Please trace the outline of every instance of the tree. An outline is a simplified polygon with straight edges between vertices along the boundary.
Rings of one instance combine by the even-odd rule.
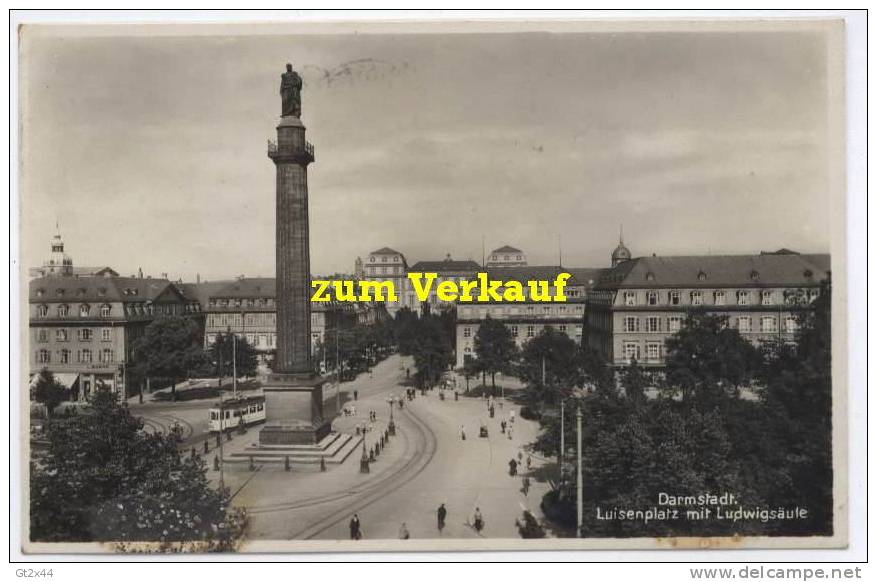
[[[447,334],[446,326],[438,315],[424,315],[411,325],[414,333],[410,348],[416,370],[415,378],[421,387],[432,386],[438,381],[445,369],[453,362],[452,347],[452,341]]]
[[[47,448],[33,465],[30,483],[30,533],[32,541],[71,542],[107,541],[120,542],[143,541],[169,543],[200,542],[204,549],[231,550],[245,527],[245,514],[229,509],[229,492],[214,490],[207,481],[205,463],[197,456],[181,455],[177,449],[177,434],[145,433],[141,420],[131,415],[125,405],[120,405],[115,395],[106,390],[98,390],[81,415],[51,423],[46,432]]]
[[[575,342],[566,334],[558,331],[551,327],[547,327],[538,335],[527,342],[522,349],[518,375],[527,387],[528,398],[534,403],[557,403],[561,399],[569,396],[573,388],[583,386],[584,378],[579,360],[579,350]]]
[[[202,348],[203,337],[197,324],[191,318],[176,316],[156,319],[147,326],[144,334],[134,342],[132,353],[133,360],[145,376],[168,378],[172,384],[172,400],[176,400],[176,384],[184,380],[191,371],[203,366],[206,357]]]
[[[256,376],[258,364],[258,357],[255,347],[247,341],[246,337],[237,336],[236,340],[233,333],[219,333],[209,350],[209,355],[213,369],[219,378],[221,384],[223,378],[226,373],[232,374],[236,362],[237,375],[246,377]]]
[[[648,375],[638,363],[634,360],[622,371],[621,378],[621,384],[628,399],[635,404],[642,404],[646,399],[645,389],[650,385],[650,379]]]
[[[68,391],[63,385],[57,382],[52,372],[45,368],[40,371],[34,391],[34,399],[38,402],[46,407],[47,416],[51,418],[54,410],[60,403],[67,399]]]
[[[474,340],[475,351],[477,359],[474,363],[478,370],[490,374],[492,386],[495,392],[495,373],[507,373],[518,354],[518,348],[510,331],[503,323],[488,316],[482,321]]]
[[[666,385],[671,392],[681,392],[683,399],[709,408],[726,396],[739,396],[740,387],[749,383],[756,376],[761,364],[761,358],[757,349],[735,330],[727,326],[727,317],[712,315],[700,312],[692,312],[680,330],[666,340]]]

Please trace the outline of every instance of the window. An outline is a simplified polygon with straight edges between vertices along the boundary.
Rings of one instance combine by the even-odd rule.
[[[532,325],[527,325],[526,337],[530,338],[534,337],[535,333],[534,332],[534,326]]]
[[[566,333],[567,331],[567,325],[563,324],[559,324],[558,328],[561,333]]]
[[[59,318],[60,317],[67,317],[69,314],[69,306],[65,305],[59,305],[57,309]]]
[[[818,289],[810,289],[807,293],[807,297],[809,302],[811,303],[817,299],[815,298],[818,298],[820,294],[820,290]]]
[[[749,332],[751,329],[751,321],[750,317],[739,317],[737,320],[737,327],[738,331],[743,332]]]
[[[787,316],[784,321],[785,332],[794,333],[797,329],[797,322],[794,316]]]
[[[580,338],[582,336],[583,330],[583,326],[581,325],[576,325],[576,336]]]
[[[48,340],[48,330],[44,329],[39,329],[37,332],[37,341],[40,342],[47,342]]]
[[[114,355],[112,350],[108,348],[104,348],[100,353],[100,361],[106,363],[113,363]]]
[[[671,291],[669,294],[669,301],[671,305],[680,305],[681,299],[681,295],[679,291]]]
[[[692,291],[691,294],[691,304],[696,306],[703,305],[703,295],[701,291]]]
[[[92,363],[92,351],[88,349],[84,349],[79,352],[79,361],[82,363]]]
[[[373,256],[371,257],[370,258],[370,262],[375,262],[375,260],[376,260],[374,256]]]
[[[109,317],[111,313],[111,306],[107,304],[101,306],[100,313],[101,317]]]
[[[668,332],[677,332],[681,329],[682,325],[682,317],[676,316],[668,317]]]
[[[468,338],[471,337],[471,328],[469,327],[464,327],[463,330],[463,336],[464,338]]]
[[[726,305],[726,295],[724,291],[716,291],[714,294],[714,301],[715,305]]]
[[[646,346],[646,353],[647,359],[652,361],[659,360],[661,356],[661,344],[656,342],[649,342]]]
[[[81,341],[92,341],[92,330],[87,328],[83,328],[78,330],[78,339]]]
[[[646,318],[646,332],[653,333],[660,332],[660,324],[661,318],[656,316],[651,316]]]
[[[774,295],[773,291],[767,290],[761,292],[761,305],[774,305]]]
[[[65,364],[69,363],[70,361],[70,351],[67,349],[62,349],[60,353],[60,363]]]
[[[65,329],[57,329],[56,332],[56,341],[63,342],[69,341],[68,340],[68,331]]]
[[[776,318],[771,316],[761,317],[761,332],[776,332]]]
[[[90,313],[90,306],[87,304],[84,304],[80,305],[79,313],[80,317],[88,317]]]
[[[628,291],[623,293],[624,305],[628,306],[632,306],[636,305],[636,299],[635,292]]]
[[[37,308],[37,316],[41,318],[43,318],[47,317],[48,313],[48,306],[46,305],[39,305]]]
[[[388,262],[387,261],[387,257],[386,256],[382,256],[381,258],[381,262],[384,263]]]
[[[111,341],[111,329],[109,328],[105,328],[101,330],[101,340],[107,342],[107,341]]]
[[[630,316],[626,316],[628,317],[624,317],[623,324],[623,328],[624,332],[639,332],[639,318]]]
[[[394,256],[393,258],[393,262],[397,262],[399,261],[399,257],[398,256]]]
[[[640,359],[640,349],[639,345],[635,342],[624,342],[623,347],[624,359],[629,362]]]
[[[517,325],[514,325],[510,326],[511,335],[515,338],[519,337],[518,336],[518,327]]]
[[[37,352],[37,363],[50,363],[50,351],[42,349]]]
[[[658,293],[655,291],[648,291],[646,294],[646,299],[647,305],[654,306],[658,304]]]
[[[749,291],[736,291],[737,305],[749,305]]]

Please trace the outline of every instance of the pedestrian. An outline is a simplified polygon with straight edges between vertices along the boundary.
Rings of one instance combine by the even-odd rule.
[[[512,423],[513,424],[515,420],[515,413],[516,412],[512,411],[510,413],[510,423]]]
[[[530,486],[530,480],[528,476],[524,476],[522,482],[522,490],[525,496],[527,497]]]
[[[527,470],[529,471],[531,469],[532,461],[531,457],[528,453],[526,461]]]
[[[440,533],[442,532],[445,526],[445,522],[447,514],[447,511],[443,502],[437,510],[437,527]]]
[[[517,467],[518,463],[517,462],[514,458],[509,461],[509,475],[514,477],[517,473]]]
[[[480,511],[480,508],[476,507],[474,515],[473,524],[475,529],[479,534],[483,530],[484,526],[484,522],[483,517]]]
[[[402,522],[399,532],[399,539],[401,539],[406,540],[410,538],[410,533],[408,530],[405,522]]]
[[[466,439],[466,435],[465,428],[462,424],[461,427],[461,440],[465,441]]]
[[[357,514],[354,514],[349,523],[350,539],[354,540],[358,540],[362,538],[361,526],[360,521]]]
[[[519,450],[517,457],[519,462],[522,462],[523,458],[523,455],[522,451]]]
[[[501,422],[501,431],[504,435],[506,430],[507,425],[506,421],[503,419]]]
[[[512,434],[513,430],[511,426],[509,426],[507,430],[507,434],[508,440],[512,440],[513,436]]]
[[[354,390],[353,393],[354,397],[354,401],[357,401],[358,399],[358,390]]]

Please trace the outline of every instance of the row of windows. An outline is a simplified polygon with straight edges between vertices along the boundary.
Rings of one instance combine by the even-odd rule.
[[[390,274],[401,275],[402,273],[402,266],[386,266],[388,267],[380,266],[369,266],[368,271],[370,276],[377,275],[386,275]]]
[[[71,309],[69,305],[61,304],[56,307],[56,312],[58,317],[70,317]],[[42,304],[37,306],[37,317],[43,318],[48,317],[50,309],[48,305]],[[92,307],[87,304],[81,304],[78,311],[80,317],[89,317],[92,313]],[[99,307],[99,313],[101,317],[109,317],[112,313],[112,306],[105,304]]]
[[[512,260],[510,255],[507,254],[502,256],[502,259],[500,259],[499,255],[493,254],[490,258],[491,261],[497,261],[501,260],[504,261],[508,261]],[[516,255],[515,261],[522,261],[523,259],[522,255]]]
[[[684,317],[678,316],[672,316],[665,318],[657,316],[649,316],[642,318],[634,316],[624,316],[622,323],[622,331],[628,333],[644,332],[649,333],[659,333],[663,332],[674,333],[681,329]],[[757,331],[752,327],[753,318],[749,316],[742,316],[729,319],[730,325],[741,332],[748,332]],[[779,331],[777,327],[777,316],[764,316],[756,319],[760,322],[760,331],[767,333]],[[794,316],[788,315],[783,320],[783,327],[785,332],[792,333],[797,330],[797,322]]]
[[[665,291],[651,290],[645,292],[645,305],[651,306],[664,305],[676,306],[681,305],[705,305],[706,299],[712,299],[712,305],[720,306],[734,304],[743,306],[754,305],[757,299],[760,305],[797,304],[805,301],[812,302],[819,294],[819,289],[810,289],[805,291],[789,291],[782,293],[772,290],[751,291],[747,290],[706,292],[698,290],[687,292],[676,290]],[[634,306],[639,305],[640,293],[633,291],[623,291],[622,300],[624,306]]]
[[[622,349],[625,361],[631,362],[632,360],[643,361],[643,354],[640,343],[635,342],[624,342]],[[645,362],[661,361],[663,355],[664,347],[662,343],[658,342],[646,342],[645,347]]]
[[[220,299],[210,298],[208,301],[208,306],[213,307],[269,307],[274,305],[274,298],[266,298],[248,298],[244,299],[238,298],[234,299],[230,299],[218,298]]]
[[[536,333],[536,325],[527,325],[523,326],[525,331],[525,337],[530,338],[535,337]],[[510,331],[512,336],[516,338],[519,337],[520,329],[521,326],[515,324],[511,324],[506,326]],[[468,338],[472,337],[476,329],[471,326],[465,326],[462,331],[463,337]],[[568,324],[560,324],[556,326],[552,326],[562,333],[567,333],[569,328]],[[583,325],[575,325],[576,336],[580,337],[582,334]]]
[[[489,315],[493,316],[520,315],[534,316],[538,315],[547,316],[557,315],[561,316],[568,315],[580,315],[584,313],[584,305],[580,304],[568,305],[544,305],[540,306],[528,305],[522,306],[511,304],[501,304],[503,305],[481,306],[458,306],[458,314],[462,317],[478,317],[483,318]]]
[[[76,363],[93,363],[93,352],[89,349],[84,349],[76,351]],[[98,361],[102,363],[112,363],[114,360],[114,351],[106,347],[105,349],[97,351]],[[46,364],[52,362],[52,352],[46,349],[39,349],[36,354],[36,359],[37,363]],[[65,364],[71,363],[71,350],[65,349],[60,349],[56,353],[58,363]]]
[[[79,341],[92,341],[94,334],[94,330],[89,328],[76,329],[76,336]],[[70,330],[62,328],[60,329],[55,329],[55,341],[62,342],[69,341],[71,335]],[[37,330],[37,342],[49,342],[50,330],[45,328],[41,328]],[[112,328],[100,328],[100,337],[101,341],[112,341]]]
[[[388,256],[386,255],[382,255],[381,258],[381,262],[384,263],[388,262]],[[393,257],[392,255],[392,262],[396,263],[399,262],[399,257],[398,255],[394,255]],[[370,262],[374,263],[375,261],[376,263],[376,258],[373,254],[370,258]]]

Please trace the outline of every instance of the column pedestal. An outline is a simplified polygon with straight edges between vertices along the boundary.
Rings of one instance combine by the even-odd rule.
[[[309,445],[316,444],[323,440],[331,431],[331,423],[323,417],[323,397],[322,388],[325,380],[318,376],[305,376],[294,374],[269,374],[263,387],[265,398],[266,422],[259,434],[259,445]]]

